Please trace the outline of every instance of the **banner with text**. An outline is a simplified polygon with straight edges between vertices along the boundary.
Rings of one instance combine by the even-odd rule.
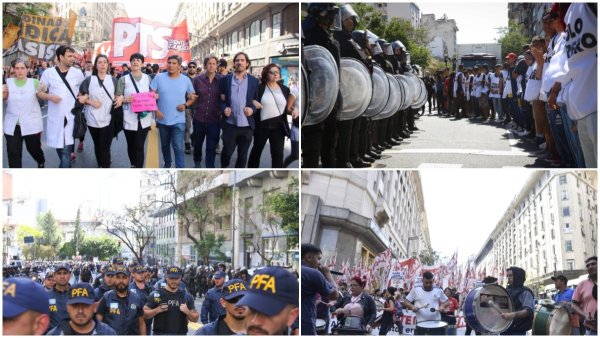
[[[51,60],[54,58],[56,48],[63,44],[70,45],[74,32],[77,15],[74,11],[70,11],[69,18],[56,17],[52,16],[40,16],[28,14],[22,14],[19,37],[15,43],[3,53],[4,56],[19,52],[38,59]]]
[[[141,18],[124,18],[122,17],[113,19],[113,33],[111,62],[119,64],[122,63],[128,63],[131,55],[138,52],[145,56],[144,63],[156,63],[160,65],[165,65],[168,57],[172,55],[179,55],[185,63],[191,61],[191,54],[187,24],[187,20],[183,20],[179,25],[173,27],[169,25],[151,21]]]

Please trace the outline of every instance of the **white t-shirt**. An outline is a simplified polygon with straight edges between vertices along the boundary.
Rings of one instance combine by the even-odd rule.
[[[489,77],[490,81],[489,86],[490,84],[490,93],[489,97],[492,98],[501,98],[500,87],[500,81],[501,77],[503,80],[502,73],[498,76],[495,75],[495,73],[491,73]]]
[[[418,308],[427,305],[425,308],[421,309],[416,312],[417,323],[419,322],[433,320],[441,320],[441,315],[439,311],[439,306],[449,300],[441,288],[434,288],[430,291],[426,291],[421,287],[415,287],[410,292],[406,299]],[[435,309],[437,311],[431,312],[431,308]]]
[[[261,99],[261,103],[262,107],[260,117],[262,121],[279,116],[285,112],[287,101],[279,87],[273,89],[266,87],[263,95]]]
[[[527,83],[524,98],[525,100],[530,102],[539,98],[540,91],[541,87],[541,80],[536,80],[536,75],[537,63],[534,62],[528,69],[526,73]]]
[[[512,96],[512,91],[511,74],[506,70],[502,70],[501,73],[503,77],[504,81],[504,86],[503,91],[502,98],[507,98],[510,93]]]

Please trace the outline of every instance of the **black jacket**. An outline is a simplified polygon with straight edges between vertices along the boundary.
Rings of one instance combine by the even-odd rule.
[[[376,305],[374,299],[370,296],[362,292],[359,302],[362,307],[364,314],[365,325],[372,325],[376,319],[377,311]],[[342,308],[346,305],[351,302],[352,295],[348,295],[338,300],[334,307],[336,308]]]

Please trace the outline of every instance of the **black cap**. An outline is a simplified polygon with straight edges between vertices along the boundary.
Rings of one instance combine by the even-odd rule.
[[[552,280],[557,281],[555,280],[560,280],[564,282],[565,284],[569,281],[568,280],[564,275],[559,275],[551,277]]]

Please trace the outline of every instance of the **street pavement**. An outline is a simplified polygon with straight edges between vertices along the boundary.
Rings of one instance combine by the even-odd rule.
[[[88,131],[84,139],[84,147],[82,152],[75,151],[76,159],[71,163],[73,168],[97,168],[97,164],[94,152],[93,141]],[[113,138],[111,149],[112,168],[130,168],[130,164],[127,152],[127,146],[124,133],[120,132],[117,139]],[[44,132],[46,131],[47,113],[47,109],[43,107],[42,111],[44,130],[42,137],[42,147],[46,160],[45,168],[58,168],[59,164],[59,159],[55,149],[47,147]],[[150,134],[146,141],[147,168],[153,167],[147,162],[153,162],[158,163],[161,167],[164,163],[162,159],[162,152],[160,148],[160,141],[156,140],[154,142],[150,141],[151,137]],[[270,146],[268,141],[261,155],[260,168],[271,168],[270,150]],[[29,154],[26,149],[24,144],[22,156],[23,168],[37,168],[37,164]],[[185,155],[185,168],[194,168],[193,154]],[[284,158],[288,156],[291,152],[291,143],[287,138],[284,147]],[[3,152],[3,168],[8,168],[8,160],[5,146]],[[230,167],[234,167],[237,156],[237,150],[233,155],[230,162]],[[217,154],[215,166],[220,169],[220,154]],[[298,168],[298,161],[294,161],[288,168]],[[203,149],[202,167],[205,168],[205,149]],[[75,140],[75,148],[79,145],[79,140]],[[151,156],[152,150],[153,148],[154,153],[159,155]],[[174,166],[174,154],[172,154],[173,168]],[[222,142],[221,139],[219,148],[222,149]],[[158,159],[158,161],[148,161],[151,159]]]
[[[538,158],[534,153],[540,151],[534,143],[517,137],[504,126],[496,124],[483,124],[480,120],[464,118],[459,120],[449,117],[440,117],[434,109],[431,115],[425,114],[416,121],[416,126],[420,129],[412,134],[410,138],[404,139],[401,144],[383,152],[382,159],[375,162],[373,167],[378,168],[506,168],[521,167],[542,168],[549,167],[548,163]]]

